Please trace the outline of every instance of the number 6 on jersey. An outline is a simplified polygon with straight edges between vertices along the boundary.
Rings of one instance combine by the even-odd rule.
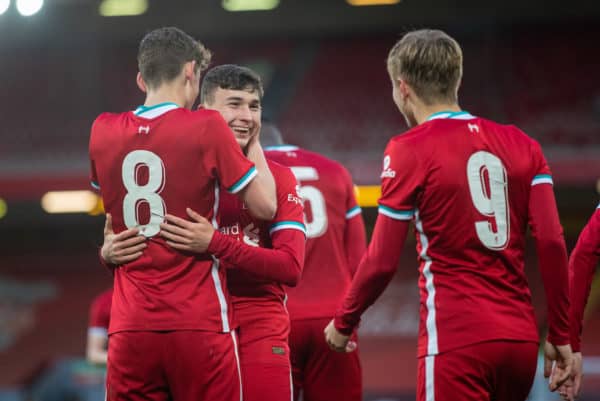
[[[164,201],[159,194],[164,187],[165,182],[164,178],[164,165],[160,157],[154,153],[146,150],[136,150],[131,152],[124,158],[122,166],[122,179],[127,192],[123,202],[123,209],[124,223],[128,228],[139,227],[141,234],[147,237],[151,237],[159,233],[161,223],[165,214],[165,206]],[[144,202],[149,205],[150,212],[149,223],[141,225],[139,221],[139,207]],[[148,167],[148,182],[144,185],[138,185],[138,172],[141,167]]]
[[[467,175],[470,192],[473,203],[476,208],[482,215],[494,218],[496,228],[495,232],[490,221],[484,220],[475,222],[475,227],[479,240],[489,249],[498,251],[504,249],[508,245],[509,227],[509,211],[507,177],[505,168],[498,157],[486,151],[478,151],[471,155],[467,163]]]

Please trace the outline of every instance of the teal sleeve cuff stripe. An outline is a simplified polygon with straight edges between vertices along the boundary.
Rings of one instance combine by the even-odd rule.
[[[91,181],[91,186],[96,189],[99,190],[100,188],[99,184],[93,181]]]
[[[362,210],[359,206],[356,206],[347,211],[346,215],[346,219],[349,219],[358,215],[361,214]]]
[[[411,220],[415,214],[414,210],[410,210],[406,211],[396,210],[389,207],[383,205],[379,205],[378,212],[388,217],[398,220]]]
[[[551,175],[545,174],[539,174],[541,175],[536,175],[533,179],[531,183],[532,186],[540,184],[549,184],[553,185],[553,180]]]
[[[277,231],[285,229],[293,229],[301,231],[305,236],[306,234],[306,229],[304,224],[294,221],[282,221],[273,224],[270,229],[269,232],[271,234]]]
[[[252,166],[244,176],[228,189],[228,192],[232,193],[236,193],[240,191],[242,189],[257,175],[257,171],[255,167],[256,166]]]

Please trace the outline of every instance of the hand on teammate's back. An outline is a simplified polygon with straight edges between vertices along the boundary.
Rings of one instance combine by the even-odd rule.
[[[105,262],[116,265],[121,265],[133,261],[142,255],[142,251],[147,247],[144,236],[139,235],[139,229],[135,228],[128,229],[117,234],[114,233],[112,226],[112,216],[107,213],[104,231],[104,241],[101,250],[101,255]]]
[[[160,224],[161,230],[160,235],[165,239],[168,245],[178,250],[198,253],[202,253],[207,250],[213,236],[214,229],[211,223],[205,218],[189,208],[186,208],[187,215],[194,221],[189,221],[172,215],[166,214],[164,222]]]
[[[556,346],[547,341],[545,342],[544,349],[544,376],[550,379],[549,387],[551,392],[556,390],[572,377],[574,361],[572,350],[569,344],[566,345]]]

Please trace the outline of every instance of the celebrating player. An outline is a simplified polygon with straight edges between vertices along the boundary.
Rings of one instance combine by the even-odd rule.
[[[193,223],[167,217],[166,222],[160,226],[169,245],[185,251],[202,252],[206,250],[217,257],[227,268],[228,287],[231,294],[235,321],[238,325],[239,345],[244,401],[286,401],[291,399],[291,373],[288,342],[289,328],[289,317],[285,308],[285,292],[282,284],[295,286],[299,279],[304,260],[305,232],[301,200],[296,192],[296,180],[288,168],[269,161],[268,165],[276,181],[278,210],[274,220],[267,222],[253,218],[238,199],[230,196],[221,198],[220,208],[222,227],[216,232],[204,219],[192,214]],[[203,80],[201,91],[202,107],[220,112],[232,129],[240,147],[246,151],[252,142],[258,144],[261,125],[261,101],[263,89],[260,77],[250,69],[235,65],[222,65],[209,70]]]
[[[224,272],[209,254],[195,255],[174,250],[158,235],[165,214],[184,217],[187,205],[194,205],[200,214],[217,225],[219,185],[241,196],[251,213],[259,218],[270,219],[276,212],[275,185],[259,146],[249,145],[248,160],[237,145],[230,129],[219,113],[207,110],[190,111],[199,93],[200,72],[207,66],[210,55],[201,44],[177,28],[160,28],[149,33],[141,40],[138,56],[138,85],[146,94],[145,103],[133,112],[99,115],[92,128],[90,146],[93,185],[101,189],[104,205],[116,233],[137,229],[147,241],[140,257],[115,269],[113,301],[109,333],[111,337],[108,351],[107,400],[239,400],[241,387]]]
[[[261,142],[265,145],[266,157],[291,168],[300,184],[299,192],[304,201],[308,237],[306,245],[306,255],[302,278],[297,286],[287,290],[288,298],[287,306],[291,322],[290,345],[294,387],[294,399],[298,400],[302,390],[303,401],[319,401],[338,400],[353,401],[362,399],[362,374],[358,352],[346,353],[333,353],[322,340],[322,329],[327,324],[348,287],[355,270],[366,247],[365,229],[360,208],[356,202],[352,180],[349,173],[341,164],[316,153],[285,144],[278,129],[272,123],[263,123]]]
[[[582,364],[581,339],[584,311],[590,293],[592,280],[600,257],[600,203],[585,227],[584,227],[572,252],[569,261],[569,275],[571,290],[571,310],[570,314],[571,332],[571,344],[574,354],[574,366],[573,379],[568,381],[560,390],[561,395],[567,399],[574,399],[579,395],[583,376]]]
[[[472,115],[459,108],[457,94],[462,75],[462,51],[455,40],[439,30],[420,30],[407,33],[390,51],[387,65],[393,88],[393,99],[412,129],[391,139],[384,153],[379,213],[371,242],[342,305],[325,331],[326,339],[332,348],[343,351],[364,310],[376,300],[393,277],[411,219],[415,224],[420,267],[421,318],[418,351],[417,400],[526,400],[536,369],[538,333],[524,270],[525,235],[528,223],[534,236],[548,304],[549,335],[545,346],[546,360],[545,373],[550,376],[550,360],[557,362],[549,385],[553,391],[569,377],[573,364],[568,325],[569,293],[566,249],[555,203],[550,172],[539,145],[514,126],[505,126]]]

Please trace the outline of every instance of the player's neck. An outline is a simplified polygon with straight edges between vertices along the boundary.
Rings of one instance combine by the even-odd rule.
[[[185,97],[182,93],[181,89],[173,86],[163,85],[156,90],[147,92],[147,95],[144,104],[144,106],[148,107],[163,103],[174,103],[181,107],[184,107],[186,102]]]
[[[434,114],[447,111],[448,112],[456,112],[461,111],[460,107],[456,102],[451,104],[443,104],[425,105],[421,105],[415,109],[415,118],[418,124],[424,123],[428,118]]]

